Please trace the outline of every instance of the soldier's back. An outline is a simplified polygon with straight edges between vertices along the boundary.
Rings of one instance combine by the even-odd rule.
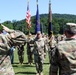
[[[58,59],[59,63],[58,61],[60,68],[60,75],[76,75],[76,39],[67,39],[69,40],[59,42],[57,48],[58,46],[59,56],[58,58],[60,59]]]

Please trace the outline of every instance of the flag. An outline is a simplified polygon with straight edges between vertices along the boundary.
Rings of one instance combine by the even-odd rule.
[[[40,20],[39,11],[38,4],[38,0],[36,1],[37,3],[37,7],[36,18],[36,27],[35,32],[38,33],[36,32],[40,31]]]
[[[30,29],[31,27],[31,16],[29,8],[29,0],[28,0],[27,5],[27,9],[26,18],[27,28]]]
[[[48,36],[50,36],[50,34],[53,30],[52,25],[52,16],[51,5],[51,1],[49,0],[49,19],[48,30]]]

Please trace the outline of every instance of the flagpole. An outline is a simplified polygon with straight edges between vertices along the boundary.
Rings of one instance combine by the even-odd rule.
[[[49,3],[51,3],[51,0],[49,0]]]
[[[52,22],[52,16],[51,5],[51,0],[49,0],[49,14],[50,22]]]
[[[30,33],[30,28],[28,28],[28,36]],[[27,0],[28,5],[29,7],[29,0]]]
[[[1,21],[1,18],[0,20]],[[1,22],[0,23],[1,25]]]
[[[52,28],[52,16],[51,5],[51,0],[49,0],[49,9],[48,20],[48,36],[52,35],[50,34],[53,33]]]
[[[36,0],[37,6],[38,4],[38,0]]]
[[[40,27],[40,18],[38,5],[38,0],[36,0],[37,9],[36,14],[36,26],[35,33],[36,33],[41,30]]]

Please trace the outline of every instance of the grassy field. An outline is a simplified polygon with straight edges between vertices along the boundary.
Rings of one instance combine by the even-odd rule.
[[[25,47],[24,60],[24,61],[23,65],[20,65],[19,62],[17,52],[17,50],[15,50],[14,55],[14,62],[13,66],[15,73],[15,75],[36,75],[36,71],[35,64],[31,65],[33,66],[27,64],[27,60],[26,47]],[[46,58],[46,59],[44,63],[44,70],[43,68],[44,72],[43,70],[44,75],[49,75],[49,65],[48,52]]]

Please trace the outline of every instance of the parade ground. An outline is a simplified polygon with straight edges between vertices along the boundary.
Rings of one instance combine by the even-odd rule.
[[[36,70],[34,62],[33,65],[31,65],[27,64],[27,56],[26,47],[25,45],[24,58],[24,63],[22,65],[20,64],[19,63],[17,51],[17,48],[14,52],[14,62],[13,66],[15,73],[15,75],[36,75]],[[44,71],[43,70],[44,75],[48,75],[49,73],[49,63],[48,52],[44,63],[44,67],[43,69]]]

